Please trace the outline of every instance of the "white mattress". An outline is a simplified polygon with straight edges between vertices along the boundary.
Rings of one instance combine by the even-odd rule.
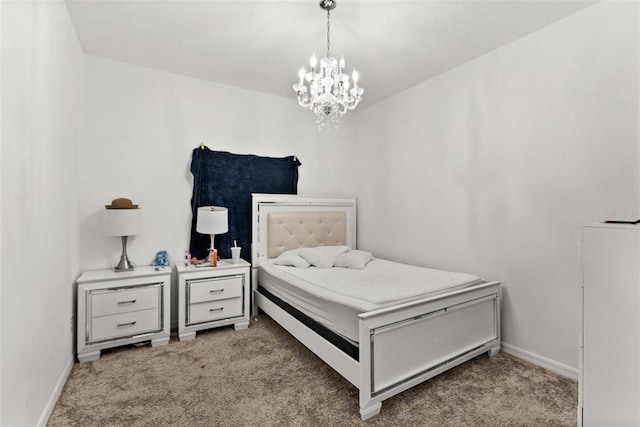
[[[258,279],[260,286],[298,309],[326,327],[354,342],[358,342],[358,314],[467,287],[484,282],[481,278],[473,275],[413,266],[379,259],[375,259],[368,263],[365,269],[328,268],[303,268],[275,265],[269,261],[261,262],[258,271]]]

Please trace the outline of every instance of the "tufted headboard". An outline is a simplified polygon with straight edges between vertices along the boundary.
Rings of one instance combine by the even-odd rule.
[[[321,212],[281,212],[267,213],[267,258],[274,258],[288,250],[302,247],[333,246],[346,245],[346,213],[342,211]]]
[[[257,267],[261,260],[276,257],[284,251],[300,247],[313,247],[323,245],[344,245],[356,249],[356,200],[352,198],[309,197],[294,195],[253,194],[252,228],[252,261],[253,267]]]

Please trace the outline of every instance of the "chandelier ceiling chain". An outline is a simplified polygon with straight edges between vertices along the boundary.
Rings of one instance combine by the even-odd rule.
[[[330,57],[330,10],[327,10],[327,52],[326,57]]]
[[[336,7],[336,0],[320,0],[320,7],[327,12],[327,55],[319,60],[320,70],[316,73],[317,58],[313,54],[310,60],[311,71],[307,73],[303,66],[299,72],[299,82],[292,87],[296,91],[299,104],[303,107],[312,110],[316,115],[316,123],[319,129],[338,129],[339,120],[346,112],[354,109],[361,100],[364,89],[357,86],[358,74],[354,68],[352,75],[353,87],[350,87],[350,77],[344,73],[345,64],[344,55],[339,61],[330,56],[330,11]]]

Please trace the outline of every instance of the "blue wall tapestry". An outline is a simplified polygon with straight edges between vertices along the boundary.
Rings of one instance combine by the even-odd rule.
[[[241,257],[250,262],[251,256],[251,225],[252,193],[297,194],[298,168],[301,164],[295,156],[280,158],[262,157],[254,155],[243,155],[211,150],[206,147],[200,147],[193,150],[190,170],[193,175],[193,193],[191,201],[192,214],[190,248],[191,255],[199,259],[206,258],[210,244],[210,236],[196,232],[197,208],[204,206],[222,206],[228,208],[229,229],[227,233],[215,236],[215,247],[218,251],[218,257],[224,259],[231,258],[230,248],[235,240],[242,249]]]

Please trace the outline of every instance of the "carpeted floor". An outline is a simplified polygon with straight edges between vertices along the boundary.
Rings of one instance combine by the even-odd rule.
[[[47,426],[290,426],[507,426],[576,426],[577,386],[575,382],[503,353],[491,358],[483,355],[383,402],[381,414],[365,422],[360,421],[357,389],[299,343],[269,318],[261,315],[247,330],[235,332],[231,327],[199,332],[195,340],[182,342],[172,339],[169,345],[153,348],[147,345],[105,350],[98,361],[75,365],[48,422]]]

